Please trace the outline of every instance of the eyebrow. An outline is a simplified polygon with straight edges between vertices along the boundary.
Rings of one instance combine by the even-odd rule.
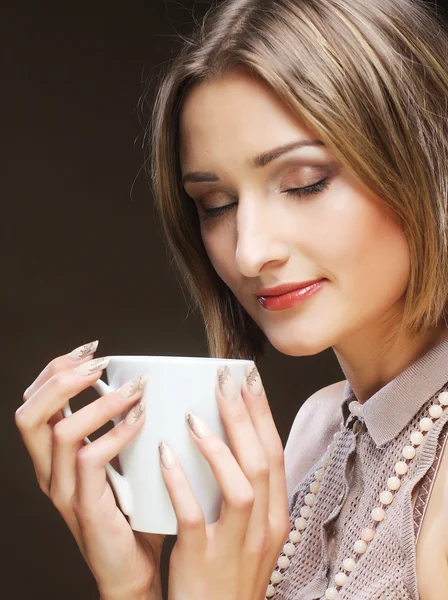
[[[272,161],[278,158],[282,155],[293,150],[300,148],[314,146],[325,146],[324,142],[320,140],[298,140],[278,147],[255,156],[251,159],[250,163],[253,168],[262,168]],[[213,182],[220,181],[219,177],[214,172],[200,171],[186,173],[182,178],[182,182],[183,186],[187,182],[197,183],[200,182]]]

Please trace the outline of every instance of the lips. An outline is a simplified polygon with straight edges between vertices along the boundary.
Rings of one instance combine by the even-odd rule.
[[[295,290],[309,286],[323,280],[324,278],[318,278],[316,279],[310,280],[303,282],[298,282],[286,283],[275,287],[269,288],[264,288],[256,292],[256,297],[264,297],[277,296],[282,295]]]

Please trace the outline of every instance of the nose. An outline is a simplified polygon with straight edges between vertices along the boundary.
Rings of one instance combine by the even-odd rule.
[[[237,232],[236,263],[242,275],[246,277],[255,277],[269,265],[273,268],[276,263],[281,264],[288,260],[289,251],[286,240],[281,237],[286,235],[286,229],[275,216],[270,208],[266,206],[262,207],[261,203],[251,202],[245,203],[240,200],[237,211]]]

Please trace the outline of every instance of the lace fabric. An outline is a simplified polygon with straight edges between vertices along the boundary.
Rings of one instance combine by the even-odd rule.
[[[347,426],[338,441],[326,472],[308,523],[282,582],[276,586],[275,598],[285,600],[325,600],[325,591],[337,572],[341,571],[343,559],[353,555],[353,544],[359,537],[360,531],[371,524],[370,511],[377,505],[380,492],[386,488],[387,478],[393,474],[396,461],[402,460],[401,451],[408,442],[410,433],[418,428],[418,423],[433,402],[432,397],[397,437],[383,447],[377,448],[367,431],[363,430],[356,437],[351,428]],[[350,574],[348,581],[340,590],[338,600],[419,600],[416,571],[416,532],[423,516],[422,506],[428,498],[428,491],[436,470],[434,466],[439,458],[443,440],[447,434],[448,408],[427,435],[424,444],[418,448],[416,456],[409,464],[409,470],[391,505],[387,507],[385,519],[377,527],[374,539],[369,544],[366,553],[359,557],[355,571]],[[289,499],[291,528],[298,516],[317,467],[313,467],[299,484]],[[424,477],[421,499],[412,510],[411,496],[414,486]]]
[[[438,393],[448,390],[448,340],[444,340],[369,400],[376,405],[370,407],[371,416],[356,435],[352,428],[356,418],[347,411],[348,403],[355,398],[350,386],[346,385],[343,413],[345,425],[331,458],[306,527],[282,582],[275,586],[274,600],[324,600],[327,587],[334,584],[334,575],[341,571],[344,558],[353,556],[353,544],[359,537],[362,529],[371,525],[371,510],[379,504],[379,493],[387,488],[387,478],[393,475],[396,462],[402,459],[402,448],[409,444],[411,432],[419,429],[419,420],[428,415],[429,406],[437,402]],[[359,556],[355,570],[350,574],[347,582],[339,591],[338,600],[419,600],[416,564],[416,541],[444,445],[448,434],[448,406],[425,437],[423,444],[419,446],[399,489],[394,495],[394,500],[385,510],[385,519],[377,525],[375,536],[364,554]],[[291,528],[293,527],[318,467],[317,462],[290,493],[289,502]],[[389,420],[386,428],[378,427],[378,417],[385,418],[401,404],[406,408]],[[414,509],[412,505],[412,492],[420,481],[418,494]]]

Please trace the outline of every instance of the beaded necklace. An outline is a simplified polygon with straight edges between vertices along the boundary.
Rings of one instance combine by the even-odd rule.
[[[369,542],[374,538],[376,529],[380,522],[384,520],[387,507],[392,504],[396,492],[401,486],[401,481],[408,471],[408,465],[416,455],[416,448],[423,443],[426,433],[432,429],[434,422],[440,418],[448,404],[448,391],[443,391],[437,397],[438,403],[431,405],[428,412],[429,416],[421,419],[419,423],[419,429],[412,432],[410,436],[410,444],[405,446],[402,451],[403,460],[398,461],[395,465],[395,474],[390,476],[387,481],[387,488],[379,493],[379,505],[371,510],[372,523],[361,531],[359,539],[353,543],[353,555],[344,559],[342,565],[342,569],[334,576],[334,583],[327,588],[325,595],[326,600],[337,600],[340,590],[346,583],[351,572],[355,570],[358,558],[367,551]],[[284,579],[284,575],[290,565],[289,557],[295,554],[297,545],[301,540],[302,532],[306,527],[326,470],[335,447],[344,427],[339,431],[335,433],[322,458],[317,464],[315,479],[310,485],[310,492],[305,496],[304,504],[300,509],[300,517],[295,519],[294,526],[290,533],[277,562],[277,567],[272,574],[266,592],[266,599],[271,598],[275,595],[275,587]],[[357,400],[349,403],[349,410],[357,419],[353,425],[353,430],[356,436],[362,427],[363,421],[363,407]]]

